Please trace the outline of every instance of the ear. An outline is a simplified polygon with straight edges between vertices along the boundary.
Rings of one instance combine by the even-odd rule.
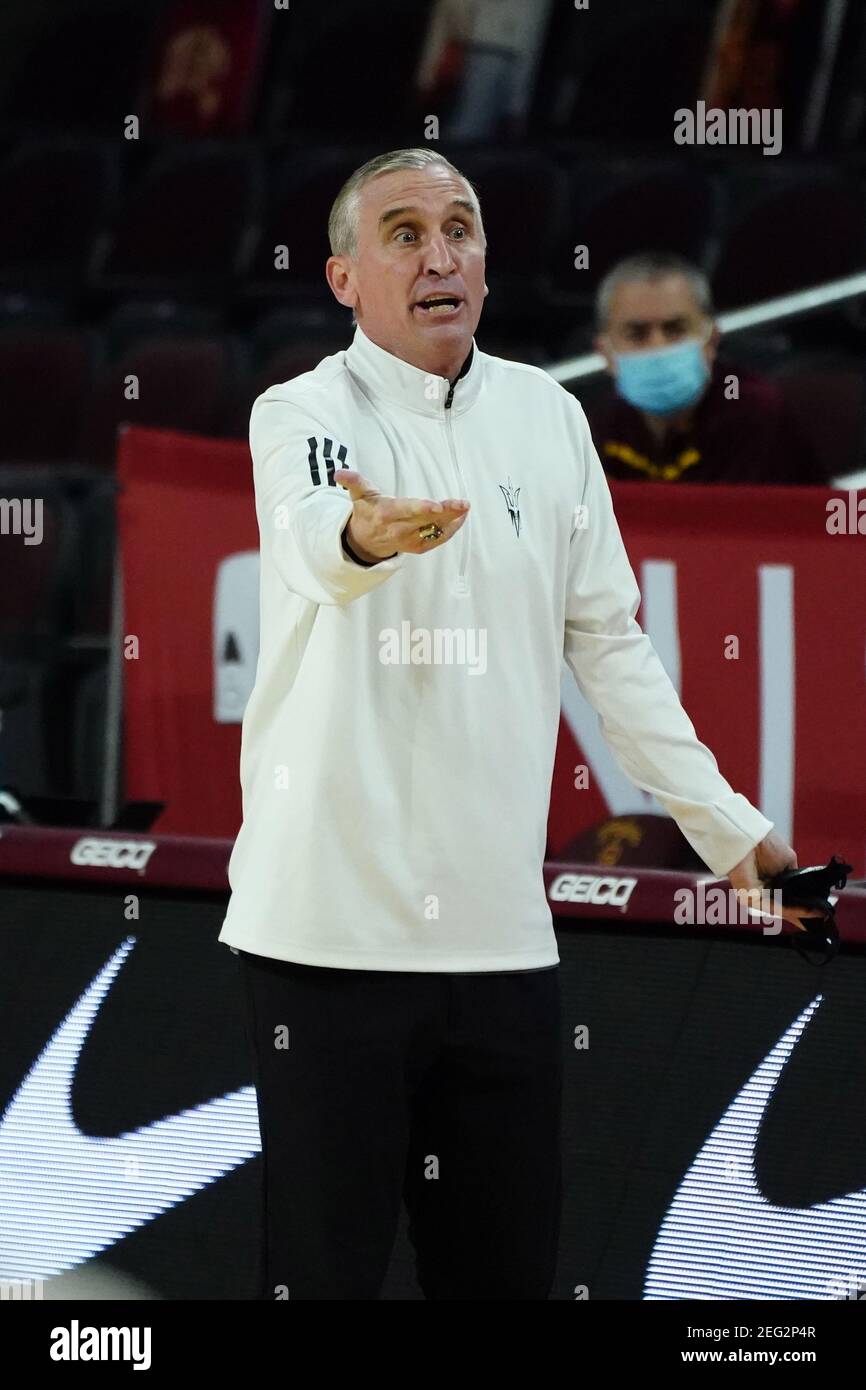
[[[485,298],[489,293],[489,288],[485,280],[483,293]]]
[[[606,335],[600,334],[593,339],[593,346],[597,352],[604,357],[609,374],[615,377],[615,369],[614,360],[608,344]]]
[[[325,272],[328,284],[337,300],[343,305],[354,309],[358,301],[358,295],[354,285],[354,277],[350,258],[345,256],[331,256],[326,263]]]
[[[711,332],[704,349],[706,360],[709,366],[712,366],[715,360],[721,337],[720,330],[714,321]]]

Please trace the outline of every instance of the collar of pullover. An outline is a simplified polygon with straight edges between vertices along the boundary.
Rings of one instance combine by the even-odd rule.
[[[357,325],[352,343],[346,351],[345,362],[367,396],[428,416],[444,416],[446,409],[455,414],[463,413],[472,405],[481,387],[482,360],[474,340],[452,390],[448,379],[431,374],[404,361],[374,344]]]

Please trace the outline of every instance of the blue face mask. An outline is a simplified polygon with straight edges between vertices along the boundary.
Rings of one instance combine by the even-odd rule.
[[[614,354],[617,390],[621,397],[637,408],[655,414],[665,414],[687,407],[697,400],[710,376],[703,352],[704,343],[699,339],[690,338],[664,349]]]

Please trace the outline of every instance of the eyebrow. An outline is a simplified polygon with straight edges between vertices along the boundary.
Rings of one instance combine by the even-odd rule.
[[[401,206],[387,211],[380,216],[378,225],[381,229],[397,217],[411,213],[415,213],[419,211],[416,207],[408,206]],[[449,208],[460,207],[466,210],[474,217],[475,209],[473,205],[467,198],[456,198],[449,204]]]
[[[668,328],[676,326],[688,320],[688,314],[681,314],[660,320],[652,319],[642,320],[638,319],[632,320],[627,320],[624,326],[628,329],[637,329],[650,327],[654,324],[660,322],[663,327]]]

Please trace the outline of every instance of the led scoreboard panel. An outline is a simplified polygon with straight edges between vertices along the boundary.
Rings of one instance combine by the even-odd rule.
[[[864,1039],[866,888],[859,882],[840,893],[837,914],[844,948],[828,966],[811,966],[794,952],[787,937],[674,921],[676,893],[705,891],[694,874],[556,863],[545,871],[562,964],[562,1047],[566,1062],[563,1129],[564,1203],[555,1299],[844,1299],[866,1289],[866,1047]],[[260,1144],[236,958],[217,938],[227,898],[228,841],[3,826],[0,835],[0,987],[4,1044],[0,1054],[0,1279],[66,1287],[82,1273],[143,1298],[244,1300],[253,1294],[259,1208]],[[419,1299],[405,1224],[401,1224],[383,1297]]]

